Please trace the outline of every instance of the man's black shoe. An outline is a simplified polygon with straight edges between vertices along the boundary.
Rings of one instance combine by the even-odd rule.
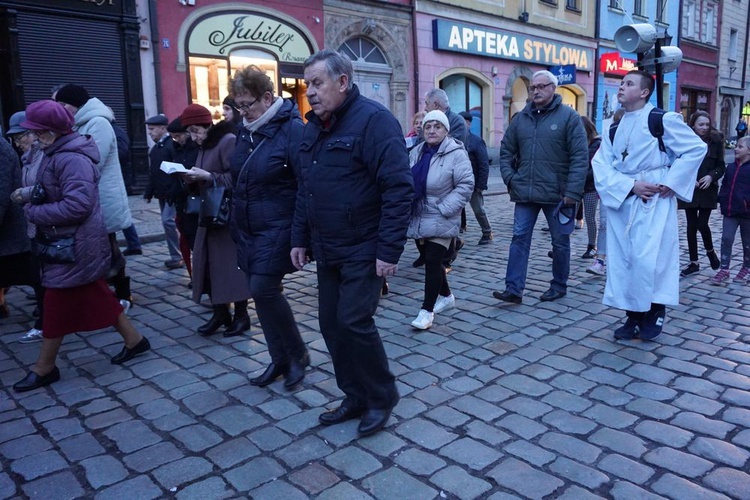
[[[522,304],[522,297],[514,294],[506,290],[502,292],[496,291],[493,292],[493,297],[502,301],[507,302],[518,304]]]
[[[635,338],[638,334],[638,328],[640,319],[636,317],[628,316],[624,325],[618,328],[614,331],[614,335],[615,339],[622,340],[631,340]]]
[[[15,384],[14,384],[13,389],[17,392],[24,392],[29,391],[52,384],[53,383],[59,381],[60,377],[60,373],[58,368],[54,367],[52,371],[45,375],[38,375],[36,372],[30,371],[28,375],[23,379]]]
[[[344,401],[337,409],[328,411],[319,415],[319,422],[323,425],[329,426],[339,424],[358,417],[362,415],[365,410],[365,408],[361,406],[352,405]]]
[[[126,256],[138,255],[142,255],[143,253],[142,249],[134,249],[128,248],[121,253]]]
[[[390,417],[393,408],[386,408],[384,409],[370,409],[366,410],[358,427],[358,431],[360,438],[374,434],[382,429],[387,423]]]
[[[566,292],[554,290],[550,288],[545,293],[540,296],[540,301],[553,301],[561,298],[565,296]]]

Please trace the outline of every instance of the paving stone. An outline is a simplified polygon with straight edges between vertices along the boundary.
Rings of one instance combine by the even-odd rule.
[[[593,364],[619,372],[627,368],[633,364],[632,362],[620,356],[604,352],[600,352],[591,357],[591,362]]]
[[[467,438],[461,438],[450,443],[439,451],[440,455],[444,456],[454,461],[461,463],[474,470],[481,470],[495,462],[501,458],[502,454],[491,448],[475,440]]]
[[[117,397],[124,402],[127,407],[133,407],[143,403],[156,400],[163,397],[162,393],[149,386],[139,385],[139,386],[129,390],[118,393]]]
[[[241,492],[246,492],[266,482],[275,480],[284,474],[285,470],[280,466],[276,460],[268,457],[259,457],[242,466],[233,469],[224,473],[224,477],[231,483],[234,488]]]
[[[566,373],[561,375],[550,381],[550,385],[558,389],[566,391],[573,394],[582,395],[586,393],[598,385],[598,384],[580,376]]]
[[[547,431],[547,427],[535,421],[520,415],[511,414],[498,421],[496,425],[509,431],[525,439],[531,439]]]
[[[689,445],[688,449],[691,453],[705,458],[713,462],[725,464],[742,470],[750,457],[750,452],[744,450],[724,441],[710,438],[698,437]]]
[[[588,419],[573,415],[566,411],[560,410],[556,410],[549,413],[542,418],[543,422],[565,433],[583,435],[587,434],[597,427],[595,423]]]
[[[271,451],[285,446],[291,442],[291,437],[276,427],[267,427],[258,430],[249,435],[248,438],[263,451]]]
[[[676,374],[671,371],[657,367],[652,364],[637,363],[627,369],[624,373],[628,375],[656,385],[667,386],[675,378]]]
[[[372,496],[346,482],[340,483],[322,492],[317,498],[320,500],[369,500],[373,498]]]
[[[261,426],[267,423],[266,419],[245,406],[227,406],[227,407],[219,409],[205,416],[205,418],[231,436],[237,436],[247,431]]]
[[[70,415],[68,409],[62,406],[55,406],[36,411],[34,414],[34,418],[38,423],[42,423],[47,421],[56,419]]]
[[[310,465],[294,472],[289,475],[289,481],[298,486],[309,495],[316,495],[336,484],[340,481],[337,475],[329,469],[318,463],[314,463]]]
[[[418,449],[410,448],[394,457],[394,462],[399,466],[419,476],[427,476],[444,467],[446,462],[434,454],[426,453]]]
[[[130,453],[137,450],[154,444],[159,442],[163,439],[150,430],[148,426],[139,421],[128,421],[112,426],[104,432],[104,435],[113,440],[123,453]]]
[[[679,360],[672,358],[665,358],[659,361],[659,367],[672,371],[684,373],[691,376],[700,377],[707,371],[706,367],[696,363]]]
[[[708,374],[707,378],[712,381],[723,386],[728,386],[743,390],[750,390],[750,377],[738,374],[739,373],[730,372],[722,370],[714,370]]]
[[[673,404],[678,407],[687,410],[709,416],[715,415],[723,409],[725,405],[714,400],[691,394],[685,393],[674,400]]]
[[[88,428],[96,430],[108,427],[112,425],[132,419],[130,415],[121,408],[118,408],[110,411],[94,415],[85,419],[83,424]]]
[[[180,409],[178,405],[166,398],[161,398],[146,402],[137,406],[136,411],[138,415],[145,419],[152,420],[177,412]]]
[[[229,489],[224,480],[218,477],[212,477],[188,486],[177,493],[176,498],[179,500],[188,500],[193,499],[197,500],[212,499],[219,499],[233,496],[233,491]]]
[[[43,426],[47,431],[52,439],[59,441],[74,435],[83,433],[84,429],[82,428],[78,419],[72,418],[65,418],[48,421],[44,423]]]
[[[37,433],[37,429],[29,418],[24,418],[4,423],[0,428],[0,443],[12,440],[24,436]]]
[[[210,462],[202,458],[196,457],[186,457],[161,466],[151,473],[164,488],[169,489],[175,487],[179,487],[184,484],[191,482],[211,472],[213,468]]]
[[[630,394],[608,386],[599,386],[594,388],[589,395],[591,398],[599,400],[611,406],[621,406],[630,402],[634,398]]]
[[[375,474],[367,478],[362,481],[362,487],[376,498],[433,498],[438,492],[429,486],[408,475],[398,469],[392,467]]]
[[[308,496],[298,489],[283,480],[280,480],[265,484],[249,493],[251,498],[260,498],[272,500],[308,500]]]
[[[616,481],[610,492],[611,497],[616,500],[663,500],[665,497],[651,493],[639,487],[624,481]]]
[[[504,388],[496,385],[492,385],[475,393],[476,396],[486,401],[493,403],[497,403],[507,399],[516,394],[514,392]]]
[[[542,396],[552,390],[550,386],[544,383],[537,381],[530,377],[518,374],[510,374],[499,378],[497,381],[498,384],[512,391],[534,397]]]
[[[633,416],[633,415],[602,404],[597,404],[584,412],[583,416],[593,420],[602,425],[613,428],[624,428],[629,427],[638,420],[637,417]]]
[[[428,421],[420,418],[416,418],[399,425],[396,429],[396,433],[429,450],[436,450],[455,439],[456,435],[443,429]]]
[[[0,454],[7,458],[12,460],[21,458],[48,450],[54,445],[41,436],[37,434],[21,437],[21,438],[6,442],[0,445]]]
[[[60,395],[59,398],[66,406],[71,407],[83,402],[101,398],[105,396],[105,394],[100,388],[86,387]]]
[[[542,399],[543,402],[570,412],[579,413],[590,407],[592,403],[588,400],[578,396],[559,390],[548,394]]]
[[[667,387],[647,382],[634,382],[625,387],[625,391],[639,397],[646,398],[658,401],[669,401],[676,397],[678,393],[674,390]]]
[[[455,395],[437,386],[431,386],[424,389],[414,392],[412,396],[422,401],[428,405],[437,406],[446,402],[454,398]]]
[[[632,377],[599,367],[593,367],[580,373],[582,377],[593,382],[604,384],[620,388],[623,388],[631,382]]]
[[[538,361],[539,362],[560,370],[572,373],[578,373],[586,369],[586,364],[579,361],[568,358],[568,357],[556,355],[549,355]]]
[[[67,471],[45,477],[22,485],[21,488],[30,499],[49,499],[62,500],[75,499],[83,497],[85,492],[76,478],[71,472]]]
[[[661,478],[652,485],[653,490],[657,492],[673,499],[686,500],[728,500],[726,496],[713,492],[702,487],[693,481],[689,481],[671,474],[664,474]]]
[[[35,411],[57,404],[55,400],[46,394],[35,394],[20,400],[19,404],[28,410]]]
[[[297,405],[290,401],[283,399],[273,399],[258,406],[259,409],[267,414],[273,419],[280,420],[294,414],[300,413],[301,409]]]
[[[676,378],[671,387],[678,391],[683,391],[693,393],[711,399],[718,399],[719,395],[723,392],[724,388],[716,383],[700,378],[683,376]]]
[[[565,457],[558,457],[550,466],[550,470],[560,476],[578,483],[588,488],[595,490],[609,481],[608,476],[590,467],[581,464]]]
[[[595,462],[602,450],[577,438],[554,432],[548,432],[541,437],[539,444],[544,447],[558,452],[564,455],[588,464]]]
[[[179,412],[171,413],[158,418],[151,423],[159,430],[170,432],[182,427],[188,426],[197,423],[194,419],[183,413]]]
[[[531,398],[524,396],[519,396],[503,402],[501,406],[506,409],[532,419],[538,418],[548,413],[554,409],[552,406]]]
[[[671,422],[673,425],[700,433],[709,435],[721,439],[725,438],[728,433],[735,429],[735,426],[729,423],[707,418],[699,414],[688,412],[680,412]]]
[[[642,485],[648,481],[653,475],[655,470],[643,464],[617,454],[611,454],[604,457],[598,464],[598,468],[604,471],[620,477],[626,480]]]
[[[136,364],[129,368],[138,378],[145,379],[150,379],[159,375],[172,371],[179,370],[180,367],[163,358],[158,359],[148,360]]]
[[[80,434],[64,440],[58,443],[61,450],[70,461],[74,462],[78,462],[84,459],[101,454],[105,451],[96,438],[89,434]]]
[[[92,415],[98,413],[120,407],[120,404],[110,398],[102,398],[95,400],[84,406],[79,408],[77,410],[81,415],[86,416]]]
[[[147,475],[139,475],[132,479],[127,480],[114,485],[98,493],[95,498],[98,500],[130,500],[136,498],[142,500],[165,497],[163,492]]]
[[[641,457],[648,449],[645,442],[630,433],[615,430],[607,428],[604,428],[597,431],[589,437],[589,442],[606,447],[616,452],[636,458]]]
[[[228,399],[223,392],[216,390],[208,390],[187,397],[183,400],[183,404],[196,415],[204,415],[223,407],[228,403]]]
[[[60,470],[66,469],[70,466],[61,455],[55,451],[50,450],[24,457],[11,462],[10,470],[15,473],[20,474],[25,480],[29,481],[34,479]]]
[[[442,489],[451,493],[461,499],[472,499],[477,498],[492,488],[491,484],[478,478],[473,476],[459,467],[455,466],[450,466],[441,470],[430,478],[431,482]]]
[[[722,416],[722,420],[729,422],[734,423],[746,428],[750,428],[750,410],[739,408],[730,408],[723,412]]]
[[[674,472],[683,476],[695,478],[703,475],[714,466],[711,462],[687,453],[667,447],[661,447],[653,450],[644,455],[643,459],[647,462]]]
[[[452,408],[447,406],[439,406],[424,414],[426,417],[444,426],[454,428],[462,425],[471,419],[471,417]]]
[[[450,402],[449,405],[459,411],[477,418],[483,421],[491,421],[496,419],[505,414],[505,411],[497,407],[497,405],[488,403],[474,396],[464,396]]]
[[[245,436],[227,441],[225,441],[205,453],[205,456],[222,469],[228,469],[252,457],[258,456],[261,452],[256,446],[249,442]]]
[[[120,462],[112,456],[105,455],[89,458],[79,462],[85,468],[86,479],[93,488],[96,489],[116,483],[127,477],[128,473]]]
[[[704,483],[708,486],[714,489],[727,494],[733,498],[747,498],[750,487],[750,477],[746,469],[741,470],[726,468],[719,468],[709,473],[704,479]]]
[[[649,399],[639,398],[627,404],[625,408],[630,411],[648,418],[659,420],[666,420],[670,418],[679,411],[678,409],[673,406]]]
[[[170,462],[181,458],[185,455],[170,442],[161,442],[125,456],[123,460],[126,466],[140,473],[143,473]]]
[[[604,498],[589,492],[577,486],[573,485],[565,490],[562,494],[556,497],[556,500],[595,500]]]
[[[294,441],[289,445],[277,452],[276,456],[283,461],[290,467],[295,468],[307,462],[313,461],[329,455],[333,450],[322,440],[315,436],[308,436]]]
[[[0,498],[4,499],[11,498],[16,492],[16,486],[12,479],[8,475],[4,473],[0,472]]]
[[[493,446],[496,446],[511,439],[510,435],[494,427],[479,421],[473,421],[465,427],[466,434],[473,438],[481,440]]]
[[[202,451],[219,443],[222,441],[221,437],[216,433],[204,425],[197,424],[181,428],[173,432],[171,435],[184,444],[185,447],[194,452]]]
[[[556,456],[554,453],[548,451],[525,440],[517,440],[503,447],[505,452],[511,454],[539,467],[541,467],[553,461]]]
[[[555,477],[531,467],[524,463],[513,458],[509,458],[487,473],[498,485],[510,489],[527,497],[536,498],[541,498],[552,494],[557,490],[564,485],[563,481]]]
[[[364,477],[382,468],[382,464],[372,455],[352,446],[347,446],[326,457],[324,462],[331,467],[339,471],[347,478],[356,480]]]

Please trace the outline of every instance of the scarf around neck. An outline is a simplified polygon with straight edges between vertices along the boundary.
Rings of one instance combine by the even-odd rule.
[[[283,104],[283,99],[276,95],[272,104],[260,117],[250,123],[243,117],[243,126],[251,133],[253,133],[269,122],[277,113]]]
[[[430,146],[425,143],[418,160],[412,168],[413,182],[414,180],[415,195],[412,206],[412,211],[413,215],[419,215],[426,196],[426,182],[432,157],[436,154],[440,145]]]

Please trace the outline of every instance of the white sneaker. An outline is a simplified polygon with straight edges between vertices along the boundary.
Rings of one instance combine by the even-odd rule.
[[[443,296],[439,295],[435,303],[433,313],[440,313],[447,309],[455,307],[455,298],[453,294],[448,295],[450,296]]]
[[[35,328],[31,328],[25,335],[18,339],[18,343],[25,343],[23,344],[29,343],[38,342],[43,340],[43,331]]]
[[[123,299],[119,300],[120,304],[123,308],[123,313],[127,315],[128,312],[132,305],[133,304],[129,301],[125,299]]]
[[[427,330],[432,326],[434,318],[434,313],[421,309],[416,319],[411,322],[411,324],[414,328],[422,330]]]
[[[599,259],[594,260],[596,261],[585,271],[588,273],[601,276],[606,275],[606,263]]]

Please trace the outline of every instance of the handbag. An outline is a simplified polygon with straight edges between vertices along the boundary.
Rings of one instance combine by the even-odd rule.
[[[198,195],[188,195],[186,199],[184,213],[191,215],[199,215],[201,210],[202,198]]]
[[[214,177],[212,186],[206,189],[205,193],[201,200],[199,223],[201,227],[214,228],[223,228],[228,226],[230,214],[230,192],[223,186],[217,186]]]
[[[75,262],[75,239],[74,235],[45,235],[40,229],[32,241],[32,251],[39,261],[50,264],[67,264]]]

